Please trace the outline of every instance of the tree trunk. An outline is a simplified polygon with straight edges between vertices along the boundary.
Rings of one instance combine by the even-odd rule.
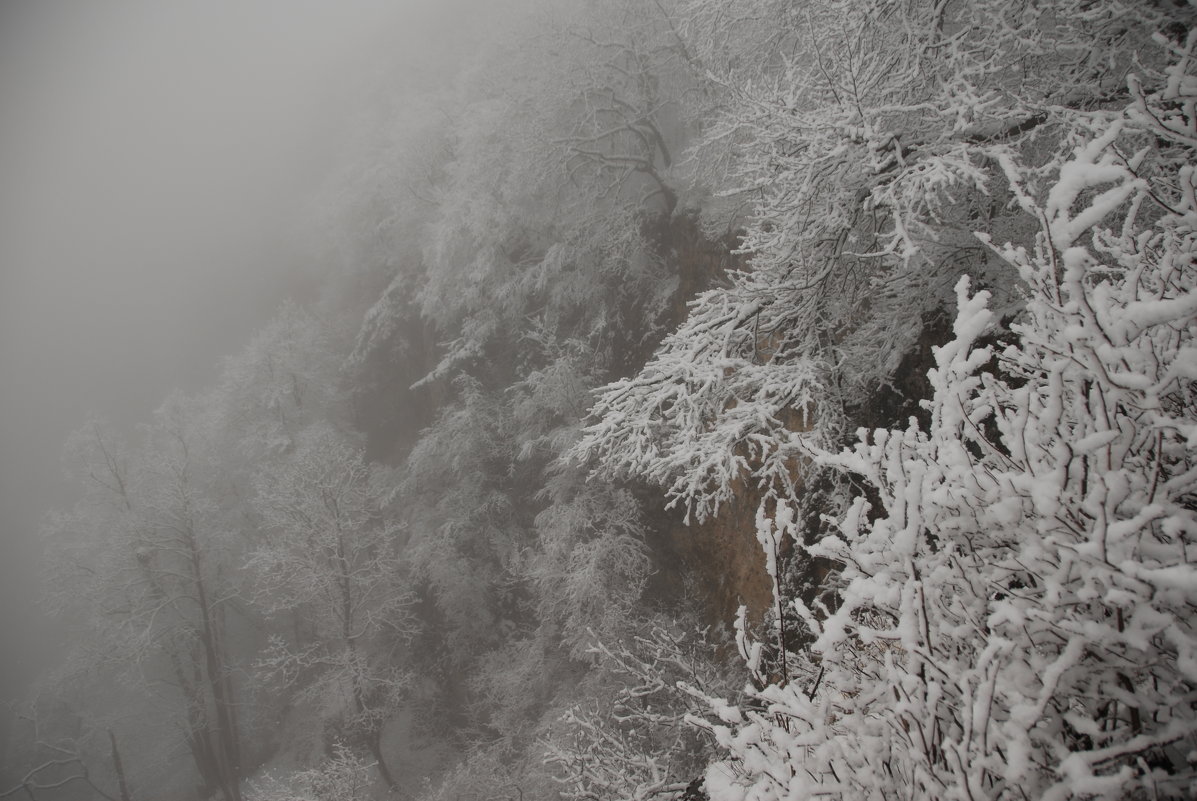
[[[121,801],[132,801],[132,797],[129,789],[125,772],[114,732],[110,727],[107,731],[110,742],[112,764],[117,777]]]
[[[368,746],[376,762],[380,776],[389,788],[395,788],[397,785],[395,780],[386,764],[382,754],[381,745],[381,738],[382,734],[381,729],[370,732],[368,736]]]
[[[231,713],[231,689],[224,670],[224,662],[203,575],[201,558],[194,531],[188,525],[186,534],[192,571],[192,577],[201,618],[199,636],[203,653],[206,682],[210,692],[216,723],[217,754],[221,771],[221,790],[228,801],[242,801],[240,790],[241,768],[237,732]]]
[[[350,568],[344,544],[343,533],[338,536],[336,555],[341,593],[342,613],[342,633],[349,658],[349,662],[355,672],[351,676],[352,688],[355,710],[359,716],[365,717],[366,707],[361,679],[357,671],[357,653],[353,629],[353,598]],[[366,734],[367,745],[377,764],[380,775],[389,788],[396,788],[396,783],[385,763],[381,751],[381,731],[369,730]]]

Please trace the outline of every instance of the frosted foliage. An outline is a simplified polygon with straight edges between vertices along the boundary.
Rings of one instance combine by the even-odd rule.
[[[439,782],[417,797],[421,801],[466,801],[486,799],[493,801],[524,801],[530,799],[553,797],[551,783],[542,767],[527,759],[501,741],[489,747],[472,750],[458,766],[447,772]]]
[[[718,124],[710,127],[698,152],[707,161],[731,149],[728,178],[754,197],[745,244],[762,266],[789,267],[814,279],[829,263],[814,255],[835,251],[842,271],[844,257],[886,256],[910,259],[935,244],[987,192],[982,146],[995,140],[1030,146],[1073,108],[1096,107],[1124,88],[1122,77],[1153,31],[1166,25],[1165,12],[1142,3],[1053,1],[1032,4],[999,0],[958,3],[821,0],[796,6],[783,0],[751,0],[733,6],[711,0],[683,3],[683,28],[694,52],[729,96]],[[838,234],[849,229],[856,235],[841,241]]]
[[[545,332],[539,331],[526,335],[525,351],[541,353],[545,365],[540,369],[532,370],[508,389],[513,420],[520,437],[519,458],[523,460],[538,458],[557,458],[577,440],[580,426],[591,400],[590,390],[598,381],[594,373],[599,372],[593,362],[594,354],[581,342],[574,340],[558,342]]]
[[[501,397],[484,389],[478,382],[462,378],[456,381],[460,396],[423,435],[410,454],[399,491],[410,538],[403,552],[413,576],[429,590],[448,621],[450,648],[464,660],[496,642],[504,602],[511,599],[503,572],[518,556],[527,534],[521,511],[512,501],[509,463],[516,452],[511,415]]]
[[[1125,72],[1133,63],[1160,65],[1163,51],[1151,44],[1149,31],[1168,22],[1163,12],[1112,2],[1011,3],[1006,0],[952,3],[825,0],[797,5],[783,0],[694,0],[678,4],[675,29],[689,60],[707,75],[711,120],[690,150],[691,160],[736,212],[710,223],[741,232],[744,267],[692,301],[688,317],[637,376],[603,387],[592,411],[596,418],[575,454],[596,459],[600,474],[644,477],[666,486],[671,499],[703,518],[729,499],[741,478],[783,498],[804,443],[837,441],[854,406],[888,381],[918,342],[924,320],[951,307],[955,280],[965,270],[994,291],[993,308],[1002,317],[1017,310],[1012,267],[973,235],[979,226],[1005,239],[1032,236],[1037,220],[1006,204],[1006,180],[993,161],[999,151],[1041,166],[1079,118],[1111,104],[1126,105]],[[724,206],[705,206],[708,216]]]
[[[760,305],[728,306],[723,293],[713,292],[699,296],[690,320],[680,333],[669,336],[639,375],[602,387],[592,413],[598,420],[587,428],[573,453],[582,459],[595,458],[603,475],[639,475],[666,486],[671,505],[681,503],[701,520],[732,497],[737,480],[751,476],[766,489],[783,492],[792,487],[795,463],[803,451],[801,430],[808,429],[820,386],[817,370],[810,360],[771,349],[751,323]]]
[[[707,642],[704,631],[684,631],[677,624],[641,623],[640,633],[617,645],[592,645],[590,651],[608,673],[611,683],[562,715],[545,746],[545,759],[560,784],[560,796],[569,801],[583,801],[597,798],[634,801],[680,794],[701,770],[701,764],[709,755],[709,744],[695,728],[685,724],[686,716],[700,711],[704,694],[724,692],[734,680],[717,656],[717,647]]]
[[[568,483],[572,486],[536,517],[535,524],[540,547],[526,570],[537,591],[540,619],[558,623],[564,641],[575,657],[584,659],[596,633],[603,638],[623,635],[638,604],[652,565],[643,538],[643,523],[636,501],[630,492],[597,482],[575,487],[565,475],[550,482],[550,487]]]
[[[284,686],[301,688],[301,697],[316,707],[323,721],[337,722],[350,734],[376,734],[401,697],[408,681],[401,670],[376,656],[381,644],[403,639],[414,629],[394,549],[399,527],[384,515],[381,507],[387,488],[377,470],[364,460],[363,452],[330,427],[318,425],[302,433],[292,456],[257,481],[254,505],[264,522],[263,541],[248,563],[257,576],[255,601],[265,612],[301,614],[317,639],[308,642],[275,636],[257,663],[259,671],[280,681]]]
[[[257,480],[255,506],[269,530],[249,564],[259,575],[259,602],[268,612],[304,608],[325,635],[351,641],[394,626],[405,598],[396,583],[397,565],[393,550],[398,528],[382,514],[381,503],[386,491],[380,475],[364,459],[363,452],[329,427],[317,426],[303,433],[297,450],[285,463]]]
[[[858,226],[871,211],[879,212],[871,244],[873,251],[909,256],[934,239],[937,225],[952,222],[953,207],[971,193],[987,191],[978,145],[1031,132],[1048,121],[1044,112],[1052,105],[1068,106],[1120,88],[1119,71],[1152,28],[1151,12],[1114,2],[1082,4],[1060,0],[1035,5],[989,0],[961,5],[825,0],[787,11],[759,1],[736,12],[715,14],[706,2],[693,3],[691,29],[714,64],[726,59],[736,107],[710,135],[750,141],[740,166],[742,180],[762,194],[749,227],[747,246],[769,264],[786,264],[830,230]],[[751,18],[763,13],[780,23],[755,35],[789,39],[788,55],[774,50],[768,61],[731,54],[715,34],[728,15],[752,34]],[[846,249],[860,253],[864,242]]]
[[[599,9],[569,6],[529,22],[514,42],[494,44],[478,63],[487,73],[464,85],[455,102],[463,111],[453,128],[452,150],[423,250],[428,275],[417,296],[423,312],[452,337],[434,377],[449,375],[481,358],[513,332],[527,329],[529,320],[557,338],[575,337],[599,348],[657,318],[675,285],[645,234],[645,220],[674,205],[671,146],[682,134],[675,101],[685,90],[673,36],[655,9],[636,2],[618,2]]]
[[[601,472],[635,474],[665,484],[673,501],[688,504],[700,518],[728,499],[735,479],[743,476],[774,490],[787,484],[785,463],[795,451],[794,438],[777,416],[786,406],[806,417],[817,406],[813,421],[822,440],[840,436],[847,410],[889,380],[919,337],[923,319],[951,306],[956,278],[965,270],[995,291],[1013,284],[1013,269],[972,235],[979,226],[1002,238],[1031,236],[1037,221],[1007,204],[1003,175],[992,167],[996,149],[1042,165],[1079,116],[1126,100],[1125,72],[1133,64],[1160,64],[1162,50],[1151,45],[1149,32],[1166,24],[1165,11],[1114,2],[1084,3],[1061,0],[1034,4],[992,0],[970,3],[814,2],[694,0],[680,5],[677,29],[691,59],[705,70],[719,103],[692,155],[736,212],[713,223],[741,231],[747,266],[693,301],[688,318],[637,377],[604,388],[593,411],[598,418],[577,453],[598,458]],[[1017,299],[1003,291],[992,299],[1002,317],[1017,308]]]
[[[314,421],[336,419],[338,406],[343,400],[338,378],[340,357],[333,337],[325,325],[311,313],[289,302],[262,331],[257,333],[241,353],[226,362],[213,402],[220,416],[219,422],[232,450],[249,461],[277,456],[294,448],[299,432]]]
[[[113,687],[117,680],[136,696],[138,704],[111,716],[105,724],[126,744],[130,735],[123,721],[141,715],[134,732],[157,738],[176,776],[198,779],[212,792],[230,793],[241,748],[236,705],[241,696],[241,668],[226,643],[227,621],[236,613],[231,600],[238,597],[240,550],[234,533],[225,528],[220,494],[213,491],[215,471],[208,446],[216,435],[201,403],[175,394],[155,413],[153,422],[142,429],[138,446],[124,447],[107,426],[94,421],[72,438],[87,490],[71,514],[53,516],[47,528],[54,572],[47,601],[70,623],[72,654],[60,673],[64,688],[95,696],[78,705],[88,717],[123,695]],[[132,780],[141,781],[144,761],[129,758],[129,750],[122,746]],[[156,748],[135,748],[139,754],[156,753]],[[206,742],[206,753],[191,745]]]
[[[710,728],[727,755],[706,773],[713,801],[825,797],[851,799],[1081,799],[1188,798],[1197,792],[1197,512],[1197,411],[1192,388],[1197,372],[1197,213],[1192,166],[1195,86],[1191,35],[1186,47],[1172,46],[1175,66],[1150,78],[1160,88],[1146,95],[1134,79],[1129,109],[1095,116],[1075,130],[1073,150],[1044,169],[1030,170],[1008,151],[999,157],[1023,212],[1040,225],[1031,247],[1006,246],[996,249],[1020,274],[1027,304],[1006,347],[980,344],[995,322],[987,294],[960,280],[954,338],[936,352],[929,427],[865,433],[851,450],[819,457],[826,465],[856,473],[875,490],[876,508],[858,498],[833,534],[807,550],[842,564],[840,603],[834,610],[792,604],[815,638],[793,681],[760,690],[754,710],[718,705]]]
[[[281,777],[269,774],[256,781],[249,782],[245,797],[247,801],[364,801],[370,798],[371,774],[372,766],[356,755],[343,744],[338,743],[333,746],[332,755],[317,767]]]

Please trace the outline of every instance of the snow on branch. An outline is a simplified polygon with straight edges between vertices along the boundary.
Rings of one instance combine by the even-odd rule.
[[[750,305],[734,309],[701,306],[702,297],[686,325],[667,340],[638,376],[611,384],[600,391],[592,413],[594,420],[572,453],[582,459],[595,458],[603,475],[636,475],[664,485],[672,505],[681,504],[700,521],[733,497],[738,482],[751,482],[770,494],[789,492],[794,487],[796,471],[805,451],[804,439],[814,423],[815,401],[821,388],[816,367],[809,359],[789,357],[755,327],[758,310]]]
[[[1054,181],[1044,190],[1030,189],[1029,168],[1012,155],[1000,160],[1038,230],[1031,249],[1009,245],[996,249],[1023,278],[1027,309],[1013,328],[1015,340],[999,352],[979,340],[994,324],[988,296],[960,280],[954,339],[936,352],[929,426],[863,432],[851,450],[818,456],[819,463],[858,474],[875,490],[873,510],[860,498],[833,535],[806,549],[843,564],[838,607],[817,613],[793,603],[814,634],[802,673],[756,693],[760,709],[742,709],[742,721],[715,702],[719,722],[707,723],[727,755],[707,771],[707,790],[715,801],[750,798],[1093,799],[1183,798],[1197,792],[1197,511],[1197,400],[1192,379],[1197,325],[1197,209],[1190,197],[1193,144],[1160,128],[1172,101],[1166,89],[1137,95],[1111,125],[1078,120],[1075,148],[1051,165]],[[1185,55],[1168,74],[1168,87],[1193,87],[1192,62]]]

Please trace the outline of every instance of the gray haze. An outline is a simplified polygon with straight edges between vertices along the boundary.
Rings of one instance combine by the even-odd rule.
[[[55,646],[38,611],[35,533],[46,511],[71,501],[61,477],[60,457],[63,440],[92,410],[127,430],[147,417],[173,387],[194,392],[215,378],[221,358],[235,351],[314,265],[313,237],[308,234],[307,202],[326,173],[360,97],[400,49],[403,63],[429,67],[414,44],[422,42],[446,62],[445,34],[466,3],[295,0],[249,3],[240,0],[32,2],[0,5],[0,628],[0,698],[8,697],[35,675]]]

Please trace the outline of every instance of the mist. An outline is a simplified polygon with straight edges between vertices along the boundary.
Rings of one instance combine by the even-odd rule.
[[[52,627],[39,613],[37,529],[48,509],[68,506],[72,490],[62,478],[60,455],[64,438],[92,412],[126,430],[147,417],[172,388],[191,392],[214,380],[222,358],[234,352],[287,296],[305,293],[323,255],[314,200],[361,113],[359,103],[380,73],[406,63],[415,81],[443,78],[448,34],[462,5],[421,2],[161,2],[126,0],[105,3],[69,2],[8,3],[0,15],[0,383],[0,698],[14,697],[40,670],[56,647]]]
[[[1075,0],[936,2],[794,0],[256,0],[54,0],[4,5],[0,39],[0,702],[0,796],[42,801],[737,800],[804,797],[1023,797],[1190,798],[1196,785],[1197,396],[1192,387],[1197,339],[1197,9],[1192,4]]]

